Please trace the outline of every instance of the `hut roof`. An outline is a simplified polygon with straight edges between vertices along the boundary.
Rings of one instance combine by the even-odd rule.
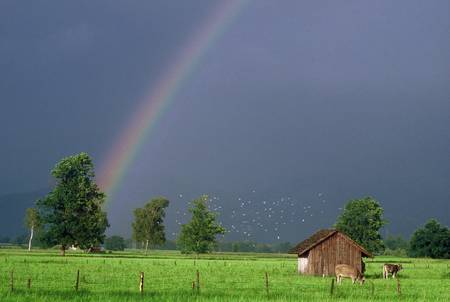
[[[340,233],[348,240],[357,248],[361,251],[363,257],[368,257],[372,258],[373,256],[366,250],[346,235],[339,231],[335,229],[321,229],[308,238],[303,241],[299,243],[293,248],[288,252],[291,253],[301,255],[308,251],[314,247],[327,239],[337,233]]]

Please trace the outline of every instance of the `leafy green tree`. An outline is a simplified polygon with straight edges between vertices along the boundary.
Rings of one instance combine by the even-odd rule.
[[[28,251],[31,251],[33,237],[35,232],[40,226],[40,218],[38,212],[35,208],[29,208],[26,210],[25,219],[25,225],[29,230],[30,228],[30,234],[28,244]]]
[[[49,245],[59,244],[61,247],[61,254],[65,256],[65,250],[72,245],[85,249],[93,247],[103,243],[105,236],[105,230],[109,225],[107,220],[106,213],[102,210],[102,206],[105,200],[105,194],[100,191],[94,180],[94,169],[92,160],[85,152],[80,154],[62,159],[51,172],[56,181],[56,186],[48,195],[37,203],[40,217],[42,222],[44,235],[42,239]]]
[[[123,251],[126,247],[126,242],[124,238],[120,236],[116,235],[112,235],[114,236],[108,237],[105,240],[105,247],[107,250],[116,251]]]
[[[146,225],[146,216],[144,208],[136,208],[134,211],[134,220],[132,223],[132,238],[136,243],[137,247],[140,243],[142,248],[144,248],[146,239],[146,233],[145,235]]]
[[[383,209],[376,200],[370,197],[364,197],[366,198],[352,200],[347,203],[343,212],[340,217],[338,217],[335,228],[344,233],[371,252],[376,253],[383,252],[384,248],[380,233],[380,228],[384,226],[387,222],[383,218]]]
[[[448,227],[441,225],[436,219],[431,219],[421,228],[417,229],[414,233],[410,241],[409,255],[413,257],[420,257],[443,258],[450,258],[450,230]]]
[[[409,248],[409,242],[399,235],[397,236],[392,235],[388,235],[383,241],[386,248],[387,248],[393,251],[393,250],[397,250],[401,249],[406,250]]]
[[[183,253],[195,252],[196,254],[209,252],[216,246],[216,236],[225,233],[225,229],[221,225],[216,222],[216,214],[208,209],[207,205],[208,197],[207,195],[203,195],[198,199],[193,201],[193,204],[189,211],[192,215],[192,219],[189,223],[182,225],[181,232],[178,239],[178,243]]]
[[[409,248],[409,242],[399,235],[397,236],[392,235],[388,235],[383,241],[384,245],[385,245],[385,249],[383,254],[386,255],[400,257],[407,257],[407,253]]]
[[[147,253],[149,244],[153,246],[164,244],[166,240],[165,235],[165,228],[163,224],[163,221],[165,217],[165,210],[169,205],[169,201],[163,197],[159,197],[153,199],[142,208],[135,209],[134,213],[135,219],[132,224],[133,232],[133,238],[138,242],[143,242],[145,246],[145,252]]]
[[[142,208],[136,208],[133,213],[134,213],[134,220],[132,223],[132,238],[136,243],[138,247],[140,243],[142,248],[144,248],[146,239],[145,238],[145,220],[146,222],[145,215],[145,210]]]

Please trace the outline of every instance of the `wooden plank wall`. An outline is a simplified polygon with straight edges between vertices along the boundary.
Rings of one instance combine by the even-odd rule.
[[[308,264],[307,274],[316,275],[334,275],[334,269],[337,264],[349,264],[361,270],[361,252],[356,246],[339,233],[335,234],[309,251]]]

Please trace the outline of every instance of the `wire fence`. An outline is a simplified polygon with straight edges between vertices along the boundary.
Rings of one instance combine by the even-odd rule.
[[[130,259],[78,257],[68,257],[59,259],[55,257],[42,258],[34,257],[0,257],[0,291],[54,291],[125,292],[144,292],[190,291],[199,293],[203,290],[221,292],[239,291],[244,292],[259,292],[268,295],[273,292],[286,293],[295,291],[305,293],[319,291],[328,295],[335,295],[338,290],[333,277],[322,278],[298,277],[296,263],[291,260],[287,261],[266,260],[262,263],[251,261],[217,260]],[[450,276],[449,265],[423,263],[407,264],[415,270],[425,270],[434,272],[429,278],[442,279],[442,276]],[[399,278],[394,282],[382,284],[382,291],[387,291],[401,295],[405,291]],[[381,278],[374,272],[369,281],[369,286],[363,288],[367,295],[375,295],[379,290],[380,285],[375,285],[374,280]],[[368,262],[367,266],[373,273],[381,264]]]

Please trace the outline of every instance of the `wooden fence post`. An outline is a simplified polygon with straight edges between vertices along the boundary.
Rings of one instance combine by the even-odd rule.
[[[30,289],[31,289],[31,278],[28,278],[27,284],[27,288]]]
[[[80,273],[79,268],[77,271],[76,283],[75,286],[75,290],[78,291],[79,287]]]
[[[266,294],[269,295],[269,283],[268,274],[269,273],[265,272],[265,282]]]
[[[198,269],[196,272],[196,285],[197,291],[199,294],[200,290],[200,275]]]
[[[144,290],[144,272],[140,272],[140,278],[139,289],[141,294],[143,294]]]
[[[401,295],[401,289],[400,280],[397,276],[396,281],[397,279],[397,291],[398,295]]]

